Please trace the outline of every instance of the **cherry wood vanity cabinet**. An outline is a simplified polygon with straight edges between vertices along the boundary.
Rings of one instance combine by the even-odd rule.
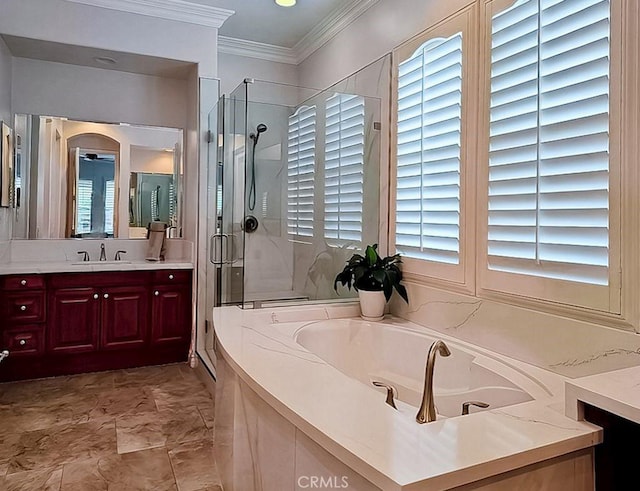
[[[47,328],[47,352],[52,353],[76,353],[105,350],[130,349],[146,345],[149,331],[149,292],[147,275],[136,272],[111,272],[102,274],[90,273],[82,273],[63,275],[52,275],[49,284],[49,320]]]
[[[9,350],[13,359],[24,359],[42,355],[44,351],[46,312],[46,302],[44,277],[37,275],[16,275],[0,277],[0,348]],[[3,364],[7,364],[8,360],[4,360]],[[3,368],[0,364],[0,373]]]
[[[15,380],[186,361],[190,342],[192,311],[192,270],[154,270],[142,271],[87,273],[57,273],[41,275],[0,277],[0,294],[2,349],[9,349],[10,355],[0,366],[0,380]]]
[[[164,270],[154,272],[153,279],[153,286],[151,328],[151,344],[158,346],[174,344],[188,345],[191,337],[191,332],[184,329],[184,325],[192,319],[191,282],[191,271],[173,271]]]

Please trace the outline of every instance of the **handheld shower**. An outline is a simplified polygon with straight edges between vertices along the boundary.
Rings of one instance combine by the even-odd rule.
[[[254,148],[256,144],[257,145],[258,140],[261,133],[265,132],[268,129],[266,125],[262,123],[261,123],[257,125],[256,129],[256,133],[250,133],[249,137],[254,141]]]
[[[248,204],[249,210],[253,211],[255,207],[256,201],[256,191],[255,168],[255,151],[259,138],[260,134],[267,131],[267,127],[264,123],[259,123],[256,128],[256,133],[249,133],[249,137],[253,142],[252,152],[251,167],[251,178],[249,196],[249,202]]]

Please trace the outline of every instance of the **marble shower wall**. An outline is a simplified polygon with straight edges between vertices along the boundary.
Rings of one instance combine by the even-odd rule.
[[[314,300],[355,297],[357,293],[341,288],[337,294],[333,288],[335,275],[342,269],[349,258],[356,250],[375,243],[379,243],[381,252],[385,252],[386,240],[388,200],[389,112],[389,93],[391,66],[390,56],[385,56],[324,91],[314,99],[320,104],[335,93],[357,94],[365,97],[365,130],[364,189],[362,244],[336,244],[324,239],[322,213],[315,212],[314,238],[293,244],[294,267],[293,286],[294,291],[299,292]],[[323,175],[317,171],[323,166],[323,154],[316,155],[316,176],[315,210],[322,210],[324,205],[323,182]],[[304,104],[315,103],[313,99]],[[379,127],[374,123],[380,123]]]

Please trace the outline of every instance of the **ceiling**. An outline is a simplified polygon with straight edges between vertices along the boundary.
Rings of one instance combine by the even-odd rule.
[[[337,11],[356,3],[359,0],[298,0],[296,6],[287,8],[280,7],[272,0],[188,0],[191,2],[235,11],[235,14],[228,18],[219,30],[219,34],[223,36],[279,46],[286,48],[292,48],[299,42],[314,28]]]
[[[234,11],[219,29],[221,50],[232,41],[239,41],[242,50],[257,50],[261,58],[270,59],[269,46],[282,51],[271,60],[297,63],[313,50],[319,46],[360,12],[363,5],[370,5],[375,0],[298,0],[294,7],[284,8],[275,4],[274,0],[180,0],[199,5]],[[13,56],[83,66],[173,78],[186,78],[193,66],[185,62],[98,49],[0,34]],[[79,3],[104,5],[106,0],[70,0]],[[248,48],[245,42],[258,43]],[[109,59],[117,60],[117,64],[110,65]],[[244,55],[251,56],[248,52],[244,51]]]

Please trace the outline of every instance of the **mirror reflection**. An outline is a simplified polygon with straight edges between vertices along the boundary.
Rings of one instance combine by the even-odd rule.
[[[76,121],[55,117],[36,115],[17,115],[15,123],[16,145],[16,161],[15,196],[21,198],[15,202],[13,238],[145,238],[149,222],[165,222],[168,237],[181,237],[181,186],[183,170],[182,155],[182,129]]]

